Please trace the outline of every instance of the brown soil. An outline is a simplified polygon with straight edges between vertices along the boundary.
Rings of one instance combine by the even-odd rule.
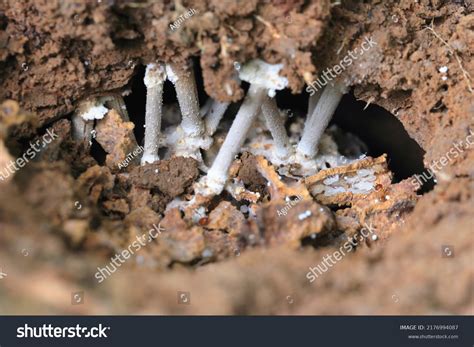
[[[272,63],[285,63],[283,74],[289,79],[291,91],[297,94],[325,68],[338,63],[350,49],[358,48],[367,36],[378,43],[342,75],[357,98],[390,111],[425,152],[425,166],[442,157],[474,130],[474,5],[466,1],[343,2],[332,6],[329,1],[175,1],[171,2],[81,1],[11,0],[0,3],[0,100],[13,99],[0,104],[0,167],[21,154],[50,128],[59,136],[33,160],[0,184],[0,269],[9,275],[0,281],[0,312],[10,314],[66,313],[99,314],[473,314],[473,288],[474,152],[467,148],[440,170],[434,190],[418,195],[408,179],[395,183],[383,157],[366,159],[362,167],[376,168],[378,190],[360,199],[351,195],[338,195],[329,200],[310,191],[335,170],[350,174],[354,167],[333,168],[295,183],[279,183],[271,163],[246,153],[235,159],[231,176],[242,181],[248,191],[259,194],[258,201],[249,205],[250,213],[242,209],[243,201],[225,194],[202,203],[209,213],[194,221],[195,212],[166,208],[175,199],[192,199],[192,183],[201,175],[196,160],[178,157],[139,167],[137,160],[121,170],[118,166],[137,145],[133,124],[113,110],[97,124],[95,142],[103,149],[103,161],[89,145],[72,140],[70,116],[80,101],[95,95],[114,95],[130,89],[142,65],[156,60],[182,62],[192,57],[200,65],[205,93],[221,100],[239,101],[245,93],[232,78],[235,63],[258,57]],[[320,264],[324,256],[337,250],[350,237],[355,237],[366,223],[374,226],[379,239],[366,241],[311,284],[306,277],[309,268]],[[155,225],[160,225],[165,231],[100,285],[94,277],[97,267],[105,267],[113,256]],[[190,7],[199,11],[172,33],[168,26]],[[274,213],[285,206],[284,196],[303,197],[283,218]],[[85,291],[85,304],[71,306],[71,292]],[[183,305],[177,302],[177,291],[191,292],[191,305]],[[441,250],[447,245],[455,252],[449,257]],[[447,67],[444,80],[440,68]],[[311,218],[300,218],[309,210]]]

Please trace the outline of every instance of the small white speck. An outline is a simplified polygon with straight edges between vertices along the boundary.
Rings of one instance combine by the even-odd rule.
[[[299,214],[298,217],[299,220],[303,220],[311,216],[312,212],[308,210],[304,212]]]
[[[155,173],[159,173],[159,170],[157,169],[154,170]]]
[[[318,236],[314,233],[310,235],[311,239],[314,239]]]
[[[390,196],[388,195],[386,195],[385,198],[386,200],[390,200]]]
[[[447,76],[443,76],[440,78],[444,81],[445,81],[449,78]]]
[[[231,96],[233,95],[233,91],[231,86],[230,85],[226,83],[224,86],[225,92],[226,90],[227,95]]]
[[[443,66],[439,68],[439,72],[442,73],[446,73],[448,71],[448,67],[447,66]]]
[[[372,234],[372,240],[375,241],[378,239],[378,236],[374,234],[373,236]]]

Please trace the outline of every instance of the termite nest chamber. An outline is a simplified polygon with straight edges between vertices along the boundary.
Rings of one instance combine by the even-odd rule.
[[[125,150],[113,164],[115,171],[128,171],[130,167],[145,166],[179,156],[197,160],[199,175],[190,194],[176,198],[168,205],[183,210],[192,205],[192,220],[203,226],[210,202],[218,196],[228,199],[237,206],[246,208],[246,203],[256,203],[265,199],[261,192],[254,191],[233,173],[233,166],[244,153],[263,157],[272,164],[280,180],[286,184],[301,182],[321,171],[351,165],[367,157],[388,156],[388,167],[393,173],[393,182],[399,182],[423,170],[423,150],[408,135],[400,121],[396,117],[377,105],[368,105],[356,100],[350,89],[340,81],[329,82],[324,88],[311,95],[305,92],[295,95],[286,89],[288,81],[279,74],[282,64],[269,64],[257,58],[245,64],[235,64],[235,78],[246,92],[243,99],[235,103],[221,102],[208,97],[204,91],[199,64],[191,61],[184,65],[155,62],[136,68],[136,73],[123,93],[93,97],[81,102],[72,118],[74,138],[89,145],[92,156],[103,166],[114,150],[114,144],[102,145],[95,140],[95,127],[104,117],[116,117],[117,121],[129,124]],[[367,194],[377,189],[377,182],[363,177],[349,191],[354,194]],[[133,153],[133,157],[123,165],[123,154]],[[330,188],[324,194],[338,194],[341,190]],[[429,181],[421,190],[429,190],[433,186]],[[143,150],[137,157],[136,147]],[[251,216],[253,211],[246,211],[245,216]]]

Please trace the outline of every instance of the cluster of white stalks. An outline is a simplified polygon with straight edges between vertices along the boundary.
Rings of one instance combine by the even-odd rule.
[[[239,72],[239,79],[248,82],[250,86],[221,147],[210,168],[205,167],[200,151],[209,149],[213,142],[213,136],[229,104],[209,99],[201,110],[199,104],[196,84],[192,66],[179,66],[175,64],[155,63],[147,65],[144,81],[147,89],[145,123],[144,153],[141,161],[142,165],[160,160],[159,151],[160,147],[168,147],[167,157],[172,155],[188,157],[192,157],[201,162],[201,166],[207,173],[195,186],[195,193],[206,196],[218,194],[223,190],[227,182],[229,169],[235,157],[241,150],[249,132],[257,117],[262,114],[266,125],[273,139],[273,155],[283,164],[305,163],[312,161],[317,153],[320,139],[343,95],[345,87],[341,84],[327,85],[322,92],[316,93],[309,98],[307,117],[301,139],[297,145],[291,143],[285,127],[286,120],[277,106],[275,98],[276,90],[281,90],[288,86],[288,80],[279,74],[283,64],[269,64],[257,58],[242,66]],[[98,99],[80,107],[73,120],[77,138],[85,138],[93,125],[93,120],[102,118],[108,110],[104,105],[107,100]],[[163,87],[166,79],[172,82],[175,88],[181,114],[181,123],[175,126],[171,126],[162,133],[161,126],[163,115]]]
[[[215,160],[207,174],[195,187],[196,193],[207,195],[219,194],[223,189],[227,181],[229,169],[236,154],[240,152],[250,129],[261,112],[273,139],[274,155],[280,163],[289,165],[296,163],[302,165],[312,161],[318,152],[318,145],[322,135],[337,107],[344,93],[344,86],[340,84],[326,86],[323,92],[310,97],[308,107],[308,113],[302,137],[296,148],[291,143],[285,127],[286,120],[278,108],[275,98],[275,91],[284,89],[288,83],[287,79],[278,74],[284,65],[280,64],[271,65],[255,58],[241,68],[239,75],[240,79],[250,83],[249,89],[231,126]]]

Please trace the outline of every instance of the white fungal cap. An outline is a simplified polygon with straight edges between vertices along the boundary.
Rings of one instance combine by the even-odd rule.
[[[147,88],[151,88],[159,84],[161,84],[165,81],[167,76],[165,70],[164,66],[161,64],[157,64],[151,63],[147,65],[144,79],[144,83]]]
[[[104,106],[103,102],[102,102],[95,100],[93,101],[87,101],[80,104],[78,112],[81,117],[85,120],[88,121],[96,119],[103,119],[103,117],[107,114],[109,110]]]
[[[279,75],[280,70],[283,68],[283,64],[269,64],[259,59],[254,59],[243,65],[239,72],[239,78],[251,84],[268,90],[268,96],[275,97],[275,90],[281,90],[287,87],[288,81],[286,78]]]

